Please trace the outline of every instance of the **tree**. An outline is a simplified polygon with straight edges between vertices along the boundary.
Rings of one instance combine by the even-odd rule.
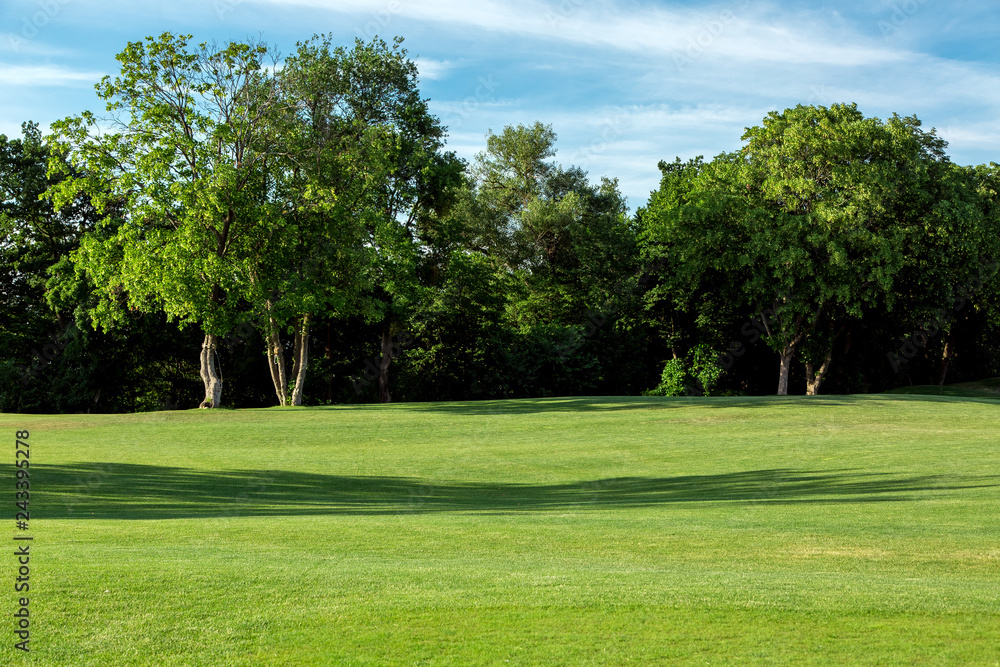
[[[707,164],[702,157],[671,162],[661,161],[658,165],[662,175],[659,188],[651,193],[648,204],[637,212],[641,252],[646,267],[644,300],[646,321],[663,340],[669,352],[660,386],[672,384],[674,388],[693,385],[684,370],[697,350],[708,346],[718,353],[729,345],[732,326],[746,312],[746,299],[741,286],[746,279],[747,267],[742,264],[740,254],[733,249],[733,221],[742,218],[745,201],[732,185],[734,164],[738,159],[735,154],[723,154]]]
[[[86,319],[92,304],[93,285],[77,272],[68,257],[85,233],[93,233],[100,217],[85,194],[57,211],[41,197],[62,175],[46,175],[51,154],[35,123],[24,123],[22,139],[0,138],[0,253],[0,403],[0,411],[52,412],[129,411],[152,409],[169,402],[172,392],[186,392],[188,371],[170,360],[186,340],[180,332],[165,332],[163,314],[127,313],[124,324],[111,333],[90,331]]]
[[[5,387],[0,387],[0,405],[9,410],[30,410],[56,405],[87,409],[94,403],[94,375],[84,368],[64,369],[57,363],[60,373],[54,373],[53,361],[67,356],[67,350],[79,350],[72,303],[64,303],[52,286],[52,273],[58,271],[67,253],[77,247],[81,236],[94,227],[97,217],[87,196],[77,197],[60,211],[53,210],[51,204],[40,199],[52,182],[46,173],[50,154],[36,123],[27,122],[22,125],[22,139],[9,139],[0,135],[0,299],[0,373],[6,377]],[[75,373],[75,382],[67,383],[69,392],[54,392],[53,385],[70,373]]]
[[[478,155],[471,171],[472,185],[467,236],[471,249],[485,253],[518,277],[524,293],[511,307],[517,324],[527,327],[543,324],[578,326],[584,313],[594,315],[616,311],[631,292],[637,272],[637,252],[635,229],[627,213],[627,204],[614,179],[602,178],[598,185],[591,184],[582,168],[565,168],[548,160],[555,155],[556,136],[551,127],[538,122],[531,126],[508,126],[499,134],[488,134],[486,150]]]
[[[908,240],[905,266],[897,278],[898,310],[902,312],[908,339],[916,336],[926,354],[938,354],[935,382],[944,384],[961,335],[955,328],[971,314],[976,313],[987,320],[996,317],[997,280],[1000,275],[1000,220],[997,216],[997,166],[963,167],[947,162],[940,166],[921,197],[915,197],[905,202],[905,209],[896,213],[898,217],[916,219],[923,223]],[[890,362],[898,371],[901,362],[896,349],[890,355]],[[929,345],[933,336],[937,345]]]
[[[301,45],[282,71],[282,82],[294,113],[297,142],[286,190],[292,201],[303,201],[314,211],[308,221],[300,214],[307,206],[295,203],[294,227],[300,232],[299,255],[290,265],[297,270],[279,291],[286,302],[295,293],[303,304],[311,303],[312,312],[299,308],[299,321],[306,323],[328,304],[344,312],[345,303],[363,311],[370,320],[380,321],[379,394],[381,402],[390,402],[388,370],[394,355],[393,337],[401,331],[423,296],[417,268],[421,258],[421,226],[450,204],[453,190],[459,181],[462,164],[452,153],[443,152],[444,130],[419,94],[417,69],[397,38],[391,46],[377,38],[366,44],[358,40],[352,50],[332,46],[330,36],[318,36]],[[329,285],[355,277],[354,288],[327,297]],[[308,332],[297,333],[296,359],[306,359]],[[296,392],[302,391],[305,363],[297,364]],[[320,271],[304,281],[303,265]],[[327,192],[325,208],[318,212],[313,202],[323,197]],[[345,258],[352,266],[343,271]],[[294,281],[299,289],[288,289]]]
[[[947,207],[949,163],[944,153],[945,143],[935,133],[922,130],[917,119],[894,116],[887,121],[864,117],[853,104],[828,107],[801,106],[769,114],[761,126],[749,128],[743,138],[746,144],[738,153],[721,156],[695,176],[687,201],[668,201],[655,211],[658,240],[670,249],[671,268],[678,268],[694,286],[713,273],[723,275],[729,284],[737,285],[743,301],[759,318],[767,343],[780,355],[778,394],[787,394],[792,363],[798,353],[804,354],[808,394],[818,393],[832,363],[834,343],[849,321],[860,318],[866,307],[893,308],[897,300],[897,278],[912,260],[911,248],[932,238],[941,244],[938,254],[941,258],[968,241],[969,235],[951,236],[945,233],[962,219],[961,207]]]
[[[914,248],[931,244],[939,261],[954,255],[958,261],[935,262],[949,277],[949,291],[966,273],[975,254],[964,251],[970,243],[975,245],[975,206],[944,152],[947,144],[932,131],[924,131],[918,118],[894,116],[885,122],[863,116],[853,104],[829,107],[800,107],[769,115],[762,126],[746,132],[744,181],[749,188],[752,225],[764,233],[749,233],[755,260],[769,269],[755,273],[749,289],[759,303],[774,303],[767,328],[771,343],[782,356],[779,393],[786,393],[791,359],[799,349],[805,350],[807,393],[816,395],[831,365],[834,343],[848,320],[860,318],[864,307],[879,304],[891,311],[897,302],[899,274],[914,263]],[[934,287],[923,279],[924,292],[942,300],[941,281]]]
[[[117,57],[122,66],[119,77],[105,77],[95,88],[111,115],[103,119],[88,111],[53,124],[60,149],[83,173],[74,177],[61,160],[53,160],[52,169],[67,176],[51,192],[60,207],[86,192],[104,217],[104,236],[88,235],[73,258],[93,281],[102,298],[93,314],[95,325],[108,329],[121,321],[126,309],[161,310],[183,325],[198,323],[204,333],[199,367],[206,395],[201,407],[219,407],[223,388],[217,353],[219,339],[252,315],[253,275],[261,265],[271,237],[275,235],[273,207],[265,195],[274,184],[273,170],[278,164],[274,125],[282,110],[274,79],[264,64],[269,48],[260,44],[201,45],[189,49],[190,36],[165,34],[130,44]]]

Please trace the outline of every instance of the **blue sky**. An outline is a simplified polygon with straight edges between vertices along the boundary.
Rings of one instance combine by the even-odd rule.
[[[49,122],[85,109],[102,110],[92,86],[102,75],[118,72],[114,56],[129,42],[166,31],[194,34],[195,41],[261,38],[289,54],[297,41],[322,31],[347,44],[358,38],[405,36],[407,49],[420,65],[422,91],[449,130],[449,147],[467,159],[484,148],[486,130],[539,120],[551,124],[559,137],[557,161],[586,168],[593,177],[617,177],[634,210],[658,184],[658,160],[713,155],[739,147],[744,127],[758,124],[767,112],[800,104],[855,102],[868,116],[915,115],[949,141],[952,160],[966,165],[1000,160],[1000,13],[994,0],[901,0],[833,3],[749,0],[710,3],[620,0],[4,0],[0,8],[0,134],[19,135],[22,120]]]

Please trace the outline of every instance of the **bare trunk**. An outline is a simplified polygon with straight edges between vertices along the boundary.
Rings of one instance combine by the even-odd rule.
[[[277,323],[270,313],[272,304],[268,303],[268,324],[267,351],[268,361],[272,379],[279,402],[281,406],[287,405],[287,380],[284,355]]]
[[[391,402],[388,383],[389,378],[388,373],[392,358],[392,344],[391,329],[389,325],[386,325],[382,333],[382,350],[379,367],[379,398],[380,402],[385,403]]]
[[[795,326],[794,335],[789,342],[783,344],[780,354],[780,361],[779,378],[777,395],[782,396],[788,395],[788,390],[791,367],[798,346],[806,339],[808,326],[805,315],[798,315],[795,319]],[[761,321],[768,336],[773,336],[771,324],[765,313],[761,312]],[[822,305],[817,311],[814,319],[818,320],[823,310]]]
[[[299,328],[296,333],[296,339],[295,358],[293,368],[294,385],[291,402],[292,406],[302,406],[303,392],[308,362],[308,356],[310,321],[310,314],[304,314],[301,319]]]
[[[945,344],[941,361],[938,385],[943,386],[945,382],[950,365],[951,358],[954,356],[950,336],[945,338]]]
[[[791,365],[795,352],[795,346],[785,346],[782,351],[780,357],[780,366],[778,388],[777,393],[780,397],[788,395],[789,376]]]
[[[834,347],[841,334],[845,331],[847,325],[841,325],[836,331],[829,343],[826,356],[819,368],[814,372],[812,361],[806,362],[805,367],[806,369],[807,395],[818,395],[821,386],[828,374],[831,365]],[[846,342],[844,349],[845,356],[850,349],[851,343],[850,331],[847,331]]]
[[[329,362],[332,358],[332,324],[328,321],[326,325],[326,334],[324,350],[324,358]],[[326,382],[325,401],[332,404],[333,398],[333,375],[329,372],[330,364],[328,362],[326,368],[327,381]]]
[[[301,319],[297,318],[294,323],[294,330],[292,352],[292,366],[290,374],[288,376],[289,384],[287,394],[289,396],[288,405],[295,405],[291,398],[292,394],[294,393],[296,380],[299,374],[301,363],[300,349],[302,340],[301,331]]]
[[[200,357],[200,372],[205,388],[205,398],[199,407],[204,408],[217,408],[221,404],[222,386],[222,380],[219,370],[217,352],[218,336],[206,333]]]
[[[789,377],[791,366],[797,346],[800,343],[804,336],[802,329],[804,317],[799,316],[796,321],[796,334],[791,341],[783,346],[780,355],[779,379],[778,384],[777,395],[784,396],[788,394]],[[763,325],[767,336],[770,337],[776,335],[771,326],[771,321],[764,312],[761,312],[761,317],[760,321]]]
[[[827,375],[832,359],[833,350],[831,346],[823,362],[818,369],[814,372],[813,366],[811,362],[805,362],[807,388],[806,394],[812,396],[818,395],[820,387]]]

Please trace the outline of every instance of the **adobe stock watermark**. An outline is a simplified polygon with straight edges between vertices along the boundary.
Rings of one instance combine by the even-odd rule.
[[[895,3],[891,6],[892,11],[887,20],[883,19],[878,21],[877,25],[884,39],[887,39],[898,31],[914,16],[919,12],[921,8],[929,2],[929,0],[902,0]]]
[[[931,340],[938,336],[946,325],[953,319],[952,315],[961,312],[967,304],[967,296],[960,296],[955,299],[951,313],[942,308],[936,309],[932,316],[926,320],[919,322],[917,330],[905,337],[898,352],[889,352],[886,356],[894,372],[898,373],[905,365],[927,347]]]
[[[755,345],[763,336],[768,335],[770,324],[776,313],[771,307],[760,312],[760,317],[747,320],[741,327],[740,332],[749,345]],[[724,370],[729,371],[735,364],[736,360],[746,354],[748,348],[741,340],[731,340],[727,351],[719,355],[717,361]]]
[[[678,72],[682,72],[700,58],[735,24],[742,24],[736,12],[747,9],[751,5],[751,0],[738,0],[733,5],[733,9],[723,9],[714,17],[703,21],[699,29],[688,36],[686,44],[682,52],[674,54],[674,63]]]
[[[585,314],[586,322],[582,325],[584,329],[581,335],[568,342],[555,347],[557,355],[561,360],[566,360],[568,356],[583,347],[586,342],[594,337],[623,307],[622,302],[627,295],[618,293],[619,299],[609,308],[603,311],[588,309]],[[660,271],[666,268],[667,264],[665,258],[660,258],[654,262],[642,268],[637,276],[636,291],[641,291],[650,280]]]
[[[602,155],[607,151],[609,146],[623,134],[622,125],[622,116],[618,114],[603,121],[600,133],[588,144],[574,153],[572,157],[572,164],[585,169],[589,168],[594,160]]]
[[[255,512],[260,502],[265,499],[275,481],[271,476],[251,477],[241,492],[230,500],[220,513],[213,518],[217,520],[239,518]]]
[[[377,354],[367,357],[364,361],[364,369],[360,374],[347,377],[354,389],[355,394],[359,396],[378,381],[382,356],[381,351]],[[390,338],[390,354],[392,360],[398,359],[402,354],[413,342],[414,338],[409,330],[405,329]],[[422,312],[415,316],[414,323],[417,327],[428,323],[428,316]]]
[[[550,10],[546,12],[546,20],[550,28],[557,27],[577,13],[582,6],[588,2],[588,0],[560,0],[557,5],[555,10]]]
[[[78,477],[74,480],[75,484],[71,493],[67,493],[64,499],[65,510],[69,514],[73,514],[76,510],[77,506],[85,502],[87,498],[92,496],[114,476],[116,465],[109,463],[102,463],[96,468],[91,470],[83,477]]]
[[[944,308],[937,308],[929,319],[919,322],[917,330],[903,338],[902,344],[898,352],[887,352],[887,358],[894,371],[898,373],[902,367],[928,345],[931,340],[940,334],[942,330],[950,321],[954,320],[956,315],[964,310],[971,299],[982,290],[987,281],[982,275],[995,276],[1000,268],[1000,264],[992,263],[983,267],[983,273],[973,281],[971,286],[967,285],[957,290],[957,296],[954,296],[950,312]]]
[[[347,377],[354,390],[355,394],[359,396],[376,383],[380,375],[381,354],[367,357],[364,361],[365,368],[360,374]],[[404,330],[391,338],[390,353],[392,359],[396,360],[413,340],[411,334]]]
[[[408,489],[408,496],[406,506],[407,510],[413,512],[420,511],[428,509],[427,504],[435,498],[437,490],[434,485],[428,483],[424,483],[413,486]]]
[[[17,611],[13,613],[14,620],[14,636],[21,641],[15,641],[14,648],[26,653],[30,652],[31,613],[29,608],[30,602],[30,564],[32,536],[30,532],[30,434],[28,429],[15,431],[14,471],[14,518],[16,530],[25,531],[13,537],[17,569],[12,589],[20,595],[16,599]]]
[[[69,4],[73,0],[40,0],[37,4],[38,9],[29,16],[21,16],[20,32],[8,34],[9,47],[15,52],[19,52],[21,48],[36,37],[61,11],[63,7]]]
[[[818,86],[816,85],[810,86],[810,91],[809,104],[814,105],[822,106],[828,108],[838,102],[824,84]]]
[[[396,0],[390,0],[383,9],[375,12],[371,15],[371,19],[362,27],[356,27],[355,32],[358,37],[365,37],[369,39],[373,39],[384,34],[393,21],[402,11],[402,4]]]
[[[495,98],[495,92],[503,84],[493,79],[493,74],[478,77],[476,89],[473,94],[464,98],[457,108],[446,120],[444,124],[449,129],[453,130],[462,126],[465,121],[482,106]]]
[[[215,0],[213,4],[216,14],[220,21],[225,20],[226,15],[230,13],[238,7],[243,4],[245,0]]]
[[[37,377],[40,372],[49,365],[65,350],[69,343],[65,334],[52,334],[49,338],[48,342],[41,346],[41,350],[36,346],[32,351],[32,360],[30,366],[20,366],[19,369],[22,374],[22,385],[26,386]]]

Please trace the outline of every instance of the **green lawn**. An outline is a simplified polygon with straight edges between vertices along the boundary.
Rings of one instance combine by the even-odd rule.
[[[9,443],[3,464],[12,469],[15,429],[30,428],[32,451],[32,665],[273,665],[906,664],[1000,664],[1000,404],[971,398],[881,395],[860,397],[560,399],[299,409],[193,411],[117,416],[0,416]],[[14,560],[0,558],[0,606],[12,629]],[[27,664],[4,629],[0,664]],[[6,475],[9,523],[13,534],[13,478]]]
[[[886,392],[892,394],[928,395],[974,398],[986,398],[1000,400],[1000,377],[972,382],[958,383],[940,386],[936,385],[920,385],[900,387]]]

